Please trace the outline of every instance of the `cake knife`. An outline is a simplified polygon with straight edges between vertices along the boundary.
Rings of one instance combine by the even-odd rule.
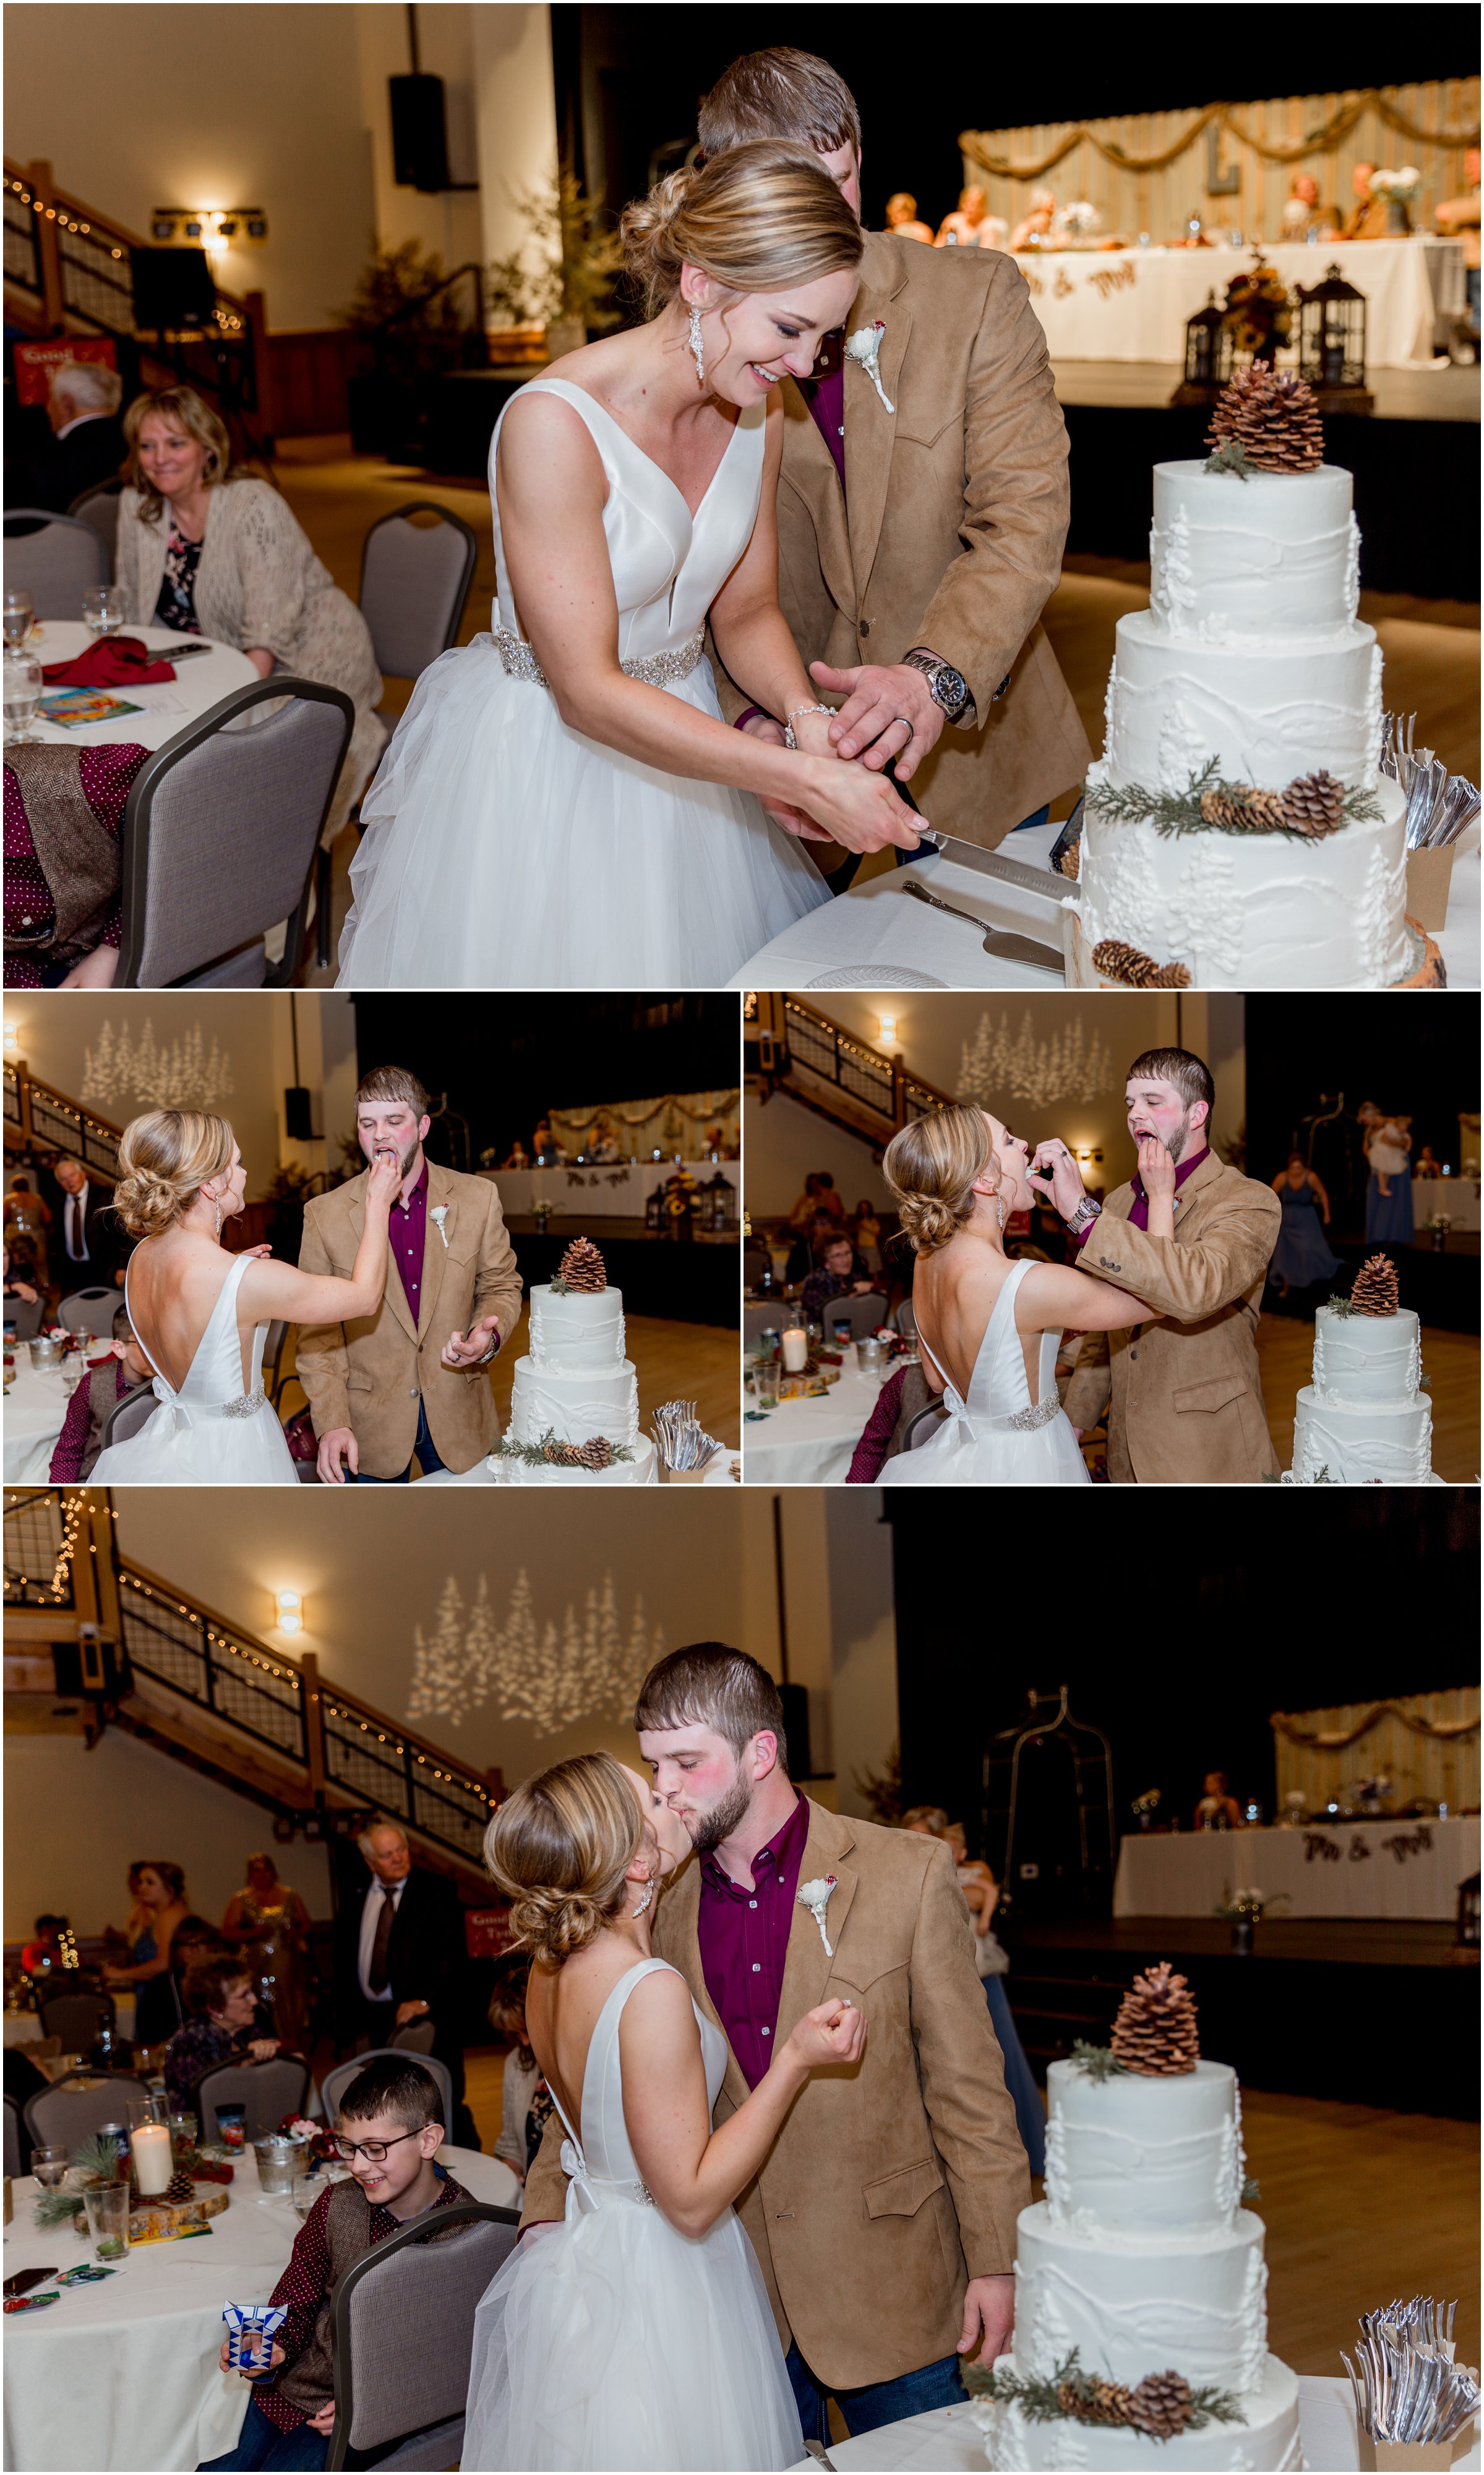
[[[955,864],[998,878],[1059,907],[1073,890],[1068,880],[1056,871],[1005,856],[1001,850],[987,851],[955,838],[923,829],[921,838]]]
[[[907,878],[900,888],[904,893],[984,930],[984,950],[994,958],[1026,963],[1060,973],[1065,968],[1062,955],[1045,943],[1012,932],[1002,930],[933,894],[917,882]]]

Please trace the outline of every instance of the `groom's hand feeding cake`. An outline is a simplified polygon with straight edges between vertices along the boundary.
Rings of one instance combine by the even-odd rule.
[[[1109,2052],[1090,2049],[1050,2066],[1045,2197],[1019,2217],[1014,2349],[973,2410],[985,2430],[988,2463],[999,2469],[1134,2467],[1282,2469],[1300,2467],[1297,2377],[1267,2352],[1263,2224],[1240,2206],[1246,2187],[1237,2082],[1230,2068],[1199,2059],[1195,2006],[1183,1978],[1163,1963],[1138,1978],[1121,2007]]]
[[[583,1237],[567,1247],[554,1282],[531,1287],[529,1301],[529,1353],[514,1365],[509,1436],[491,1458],[493,1466],[516,1483],[569,1482],[626,1484],[655,1483],[654,1446],[639,1433],[637,1372],[626,1357],[622,1293],[609,1287],[600,1250]]]
[[[1383,1253],[1366,1261],[1347,1300],[1337,1297],[1316,1311],[1312,1385],[1299,1390],[1296,1407],[1293,1465],[1286,1483],[1441,1484],[1430,1469],[1431,1409],[1423,1384],[1419,1314],[1399,1307],[1397,1269]]]

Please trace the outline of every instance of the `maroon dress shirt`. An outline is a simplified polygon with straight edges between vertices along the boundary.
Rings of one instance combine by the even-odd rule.
[[[702,1857],[697,1932],[704,1983],[748,2086],[756,2087],[770,2064],[794,1900],[808,1833],[809,1804],[801,1795],[788,1821],[753,1860],[751,1891],[730,1879],[713,1850]]]
[[[396,1261],[414,1323],[418,1323],[427,1225],[427,1168],[426,1160],[418,1180],[404,1205],[400,1198],[393,1202],[390,1215],[389,1234],[391,1252]]]
[[[325,2234],[325,2219],[331,2186],[327,2186],[295,2239],[291,2258],[269,2301],[275,2306],[287,2306],[287,2316],[274,2341],[283,2347],[285,2362],[280,2370],[293,2364],[308,2342],[328,2284],[329,2259]],[[308,2421],[303,2411],[279,2394],[276,2382],[259,2379],[252,2383],[253,2395],[266,2419],[287,2434]],[[384,2205],[370,2209],[369,2233],[373,2245],[413,2221],[397,2218]],[[434,2165],[441,2188],[432,2208],[450,2206],[472,2197],[443,2168]]]
[[[1147,1233],[1149,1218],[1149,1199],[1137,1169],[1131,1182],[1135,1200],[1128,1217],[1128,1224]],[[1202,1150],[1179,1164],[1176,1173],[1177,1192],[1205,1156],[1209,1146],[1203,1146]],[[1095,1218],[1075,1241],[1080,1249],[1084,1244],[1098,1224]]]
[[[844,433],[843,330],[835,330],[823,336],[811,379],[798,382],[808,408],[831,454],[839,476],[842,494],[845,488]],[[753,704],[739,716],[734,726],[740,728],[765,709]]]

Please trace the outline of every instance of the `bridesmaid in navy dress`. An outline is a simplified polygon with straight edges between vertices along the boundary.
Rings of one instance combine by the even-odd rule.
[[[1302,1152],[1291,1152],[1284,1171],[1271,1181],[1279,1198],[1282,1212],[1279,1235],[1272,1261],[1271,1275],[1282,1296],[1292,1287],[1302,1288],[1334,1277],[1342,1267],[1323,1234],[1330,1219],[1329,1198],[1321,1179],[1308,1165]]]

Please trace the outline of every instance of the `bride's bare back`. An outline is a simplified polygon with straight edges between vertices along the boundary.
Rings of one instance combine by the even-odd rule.
[[[965,1227],[942,1245],[917,1257],[912,1295],[914,1316],[931,1351],[961,1398],[966,1398],[985,1332],[1003,1287],[1014,1266],[996,1243]],[[1038,1336],[1048,1331],[1090,1332],[1123,1329],[1147,1319],[1149,1308],[1127,1292],[1072,1268],[1035,1262],[1018,1286],[1012,1308],[1032,1405],[1037,1406]],[[937,1389],[931,1363],[924,1369],[931,1388]]]
[[[182,1229],[142,1240],[131,1257],[127,1272],[129,1312],[134,1332],[151,1362],[176,1392],[183,1386],[223,1289],[238,1259],[207,1238]],[[237,1316],[245,1393],[251,1386],[252,1341],[256,1319],[244,1323],[243,1281],[238,1289]]]

